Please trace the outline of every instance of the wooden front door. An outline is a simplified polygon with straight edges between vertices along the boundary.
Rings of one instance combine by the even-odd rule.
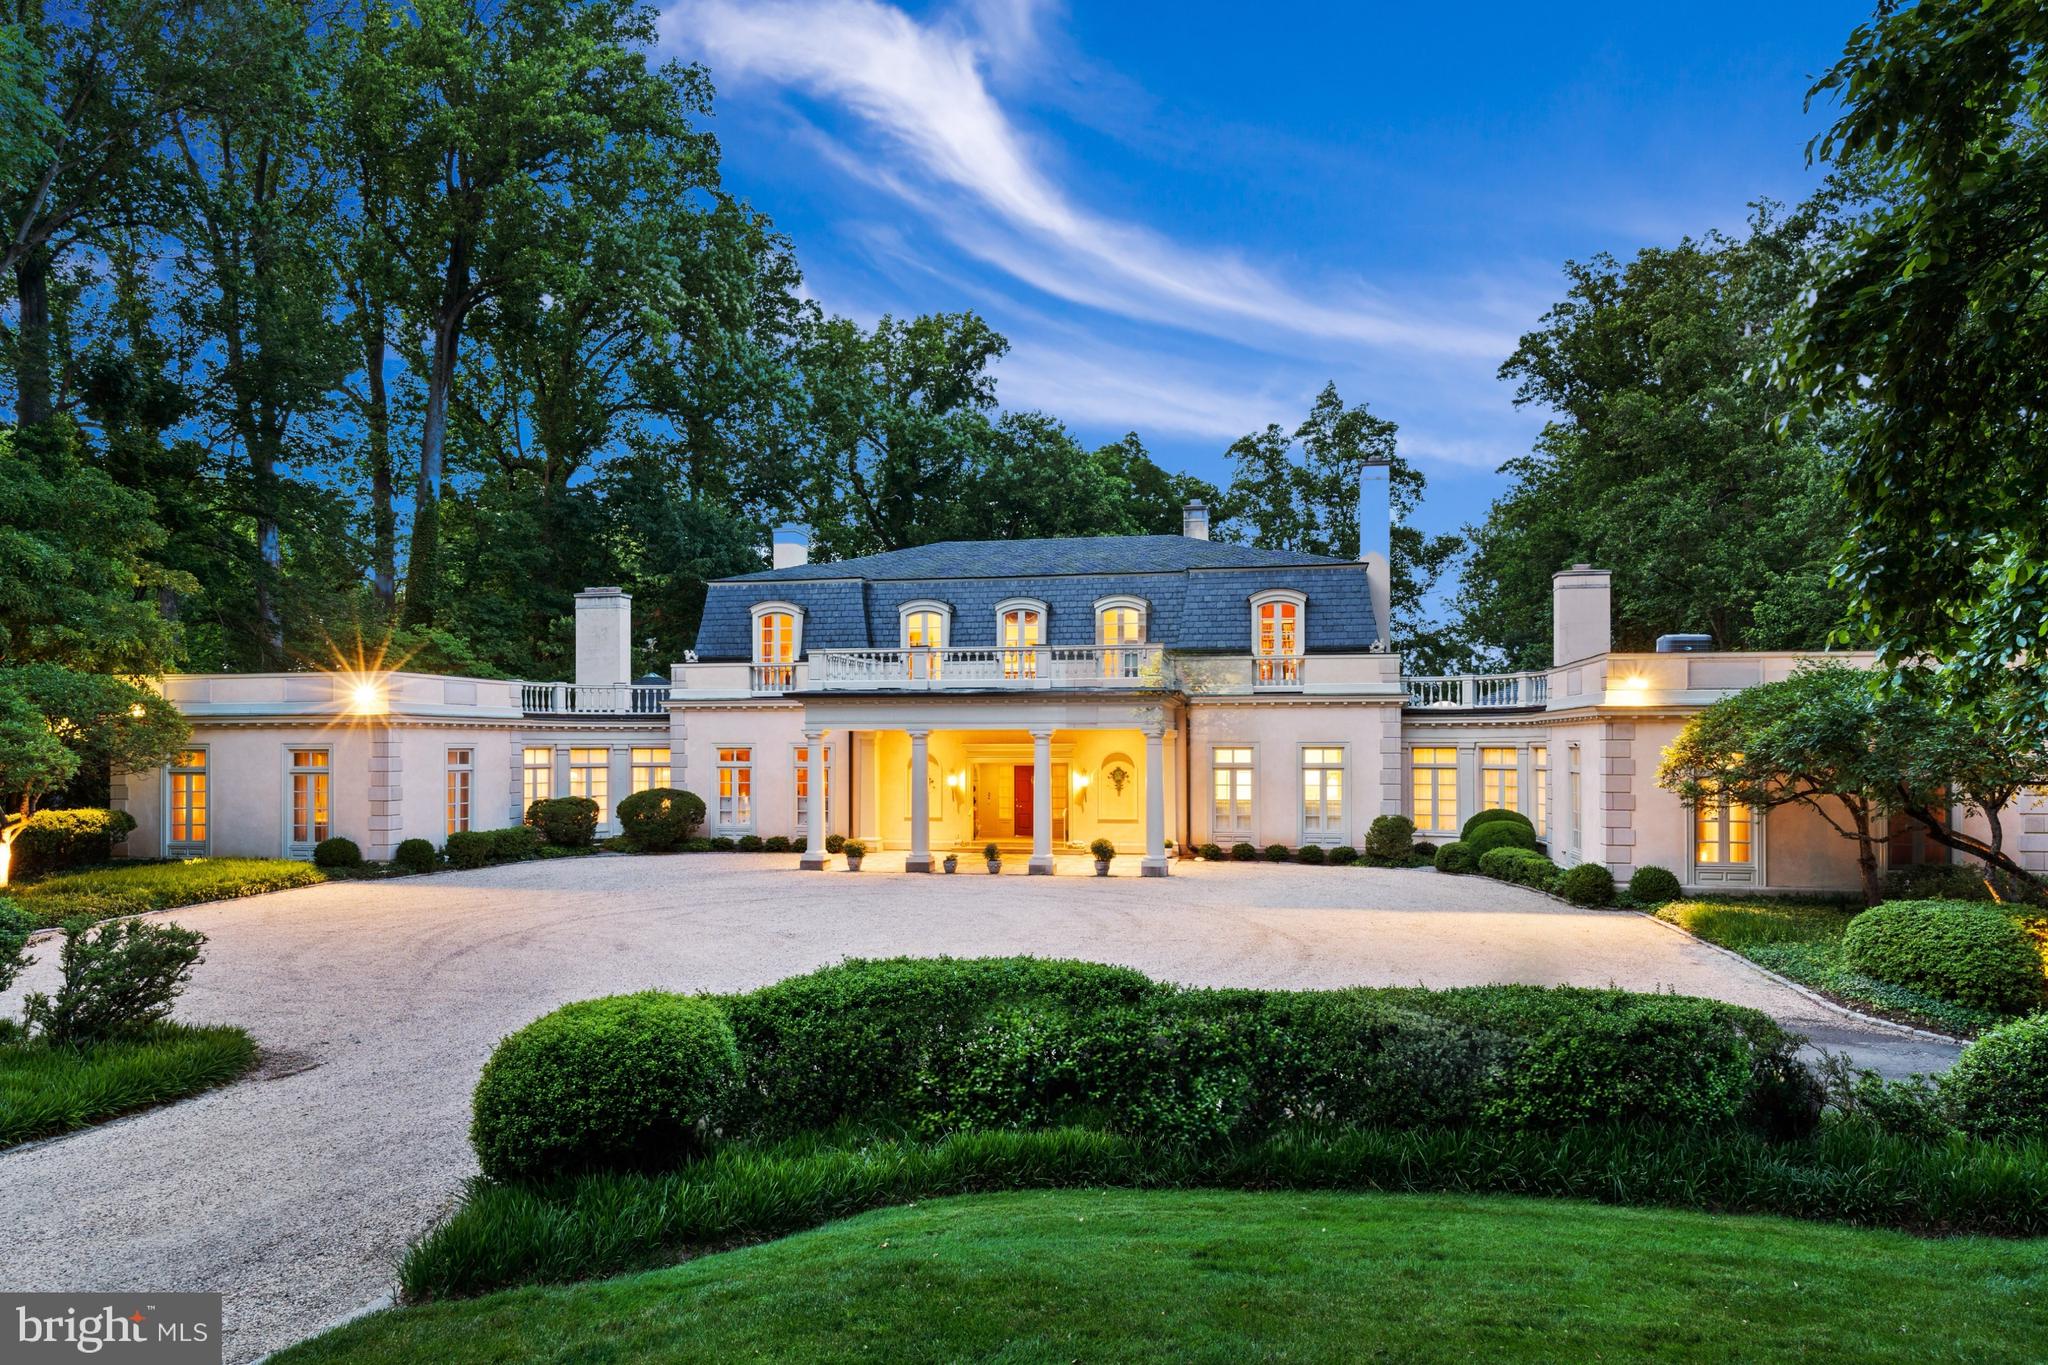
[[[1013,768],[1013,784],[1014,806],[1013,829],[1014,836],[1020,838],[1032,835],[1034,831],[1034,767],[1016,764]]]

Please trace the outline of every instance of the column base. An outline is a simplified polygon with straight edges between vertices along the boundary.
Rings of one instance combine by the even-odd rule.
[[[918,856],[913,854],[906,858],[904,871],[914,873],[931,873],[933,869],[933,858],[929,855]]]
[[[1141,860],[1140,867],[1141,875],[1145,877],[1165,877],[1169,875],[1169,862],[1165,857],[1156,858],[1146,857]]]
[[[1035,855],[1029,861],[1026,872],[1030,875],[1054,875],[1055,867],[1053,855],[1047,854],[1042,857]]]
[[[800,870],[827,870],[829,866],[829,855],[822,853],[813,854],[807,851],[800,857]]]

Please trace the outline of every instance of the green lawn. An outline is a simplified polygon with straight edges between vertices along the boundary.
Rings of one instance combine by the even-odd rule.
[[[1758,898],[1676,901],[1657,908],[1654,914],[1710,942],[1731,949],[1767,968],[1851,1006],[1878,1015],[1956,1035],[1971,1036],[2006,1020],[2003,1015],[1945,1001],[1854,972],[1842,964],[1841,941],[1848,925],[1863,906]]]
[[[313,884],[326,880],[327,874],[305,862],[281,859],[211,858],[177,862],[143,863],[59,875],[7,888],[5,894],[46,925],[55,925],[76,916],[94,920],[167,909]]]
[[[256,1047],[241,1029],[224,1027],[198,1028],[163,1023],[144,1038],[74,1050],[11,1037],[0,1040],[0,1148],[81,1128],[150,1106],[170,1102],[237,1079],[255,1063]]]
[[[2039,1361],[2048,1354],[2048,1241],[1946,1240],[1778,1220],[1605,1207],[1557,1201],[1441,1196],[1093,1192],[988,1194],[873,1212],[793,1237],[635,1276],[387,1311],[337,1329],[276,1358],[281,1362],[576,1362],[580,1364],[746,1360],[1216,1361],[1319,1360]]]

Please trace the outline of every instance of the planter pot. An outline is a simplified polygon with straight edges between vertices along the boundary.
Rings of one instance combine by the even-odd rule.
[[[953,874],[957,872],[958,861],[956,857],[949,856],[944,859],[942,864],[945,874]]]
[[[1000,873],[1001,867],[1001,860],[991,859],[986,861],[987,872],[991,874],[996,874]]]
[[[1110,874],[1111,862],[1107,859],[1097,859],[1095,862],[1096,876],[1101,877],[1106,877]]]
[[[863,859],[862,857],[848,856],[846,860],[849,871],[858,873],[861,869]]]

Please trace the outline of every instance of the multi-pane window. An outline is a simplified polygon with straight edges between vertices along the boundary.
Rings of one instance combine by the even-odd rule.
[[[473,779],[473,750],[466,748],[450,748],[446,752],[446,833],[464,832],[471,828],[471,818]]]
[[[200,748],[180,752],[168,771],[168,825],[167,842],[176,851],[204,851],[208,836],[208,795],[207,750]]]
[[[1101,656],[1104,677],[1120,677],[1135,676],[1138,671],[1138,661],[1135,655],[1124,650],[1110,647],[1139,645],[1144,642],[1145,625],[1143,609],[1130,605],[1104,607],[1098,613],[1098,643],[1105,646]]]
[[[1511,747],[1485,747],[1480,750],[1480,774],[1481,780],[1479,804],[1481,809],[1519,810],[1519,796],[1518,750]]]
[[[1736,866],[1749,865],[1753,860],[1753,813],[1750,807],[1708,793],[1695,805],[1695,860],[1699,865]]]
[[[290,813],[291,841],[294,845],[312,845],[328,838],[330,831],[330,755],[325,749],[295,749],[291,751],[290,790],[291,809]]]
[[[785,688],[792,686],[796,649],[796,617],[790,612],[768,611],[758,616],[756,642],[756,665],[760,669],[759,682],[764,685]]]
[[[1579,746],[1575,744],[1568,747],[1568,826],[1570,847],[1574,850],[1579,849],[1581,832],[1581,779]]]
[[[571,748],[570,753],[569,784],[568,796],[586,797],[597,804],[597,822],[601,825],[609,823],[609,778],[610,750],[606,748]]]
[[[1454,833],[1458,830],[1457,787],[1457,751],[1455,747],[1428,747],[1411,750],[1411,814],[1417,830],[1435,833]]]
[[[937,651],[945,646],[945,614],[941,611],[920,609],[905,613],[902,619],[904,648],[908,651]],[[936,679],[941,675],[941,658],[938,654],[922,655],[914,653],[907,656],[906,663],[908,675],[913,678],[926,677]]]
[[[810,809],[809,804],[810,788],[809,747],[799,746],[793,750],[795,803],[794,810],[796,833],[808,834]],[[821,756],[824,803],[823,815],[826,827],[830,829],[831,768],[832,750],[828,744],[822,748]]]
[[[552,747],[528,746],[522,750],[522,811],[528,808],[536,801],[551,799],[553,795],[555,752]]]
[[[751,749],[747,747],[722,747],[718,750],[717,771],[717,804],[715,816],[717,826],[726,829],[750,829],[753,824],[751,797]]]
[[[1256,609],[1255,664],[1257,681],[1264,684],[1298,682],[1300,674],[1299,606],[1295,602],[1278,600],[1261,603]]]
[[[1538,745],[1531,748],[1534,808],[1531,812],[1536,834],[1539,839],[1547,839],[1549,834],[1548,825],[1549,808],[1548,753],[1547,746]]]
[[[1003,612],[1000,622],[1001,643],[1004,651],[1002,660],[1004,677],[1008,679],[1033,678],[1038,675],[1038,646],[1043,643],[1043,614],[1035,608],[1013,608]]]
[[[1308,747],[1301,751],[1302,781],[1302,834],[1305,841],[1332,840],[1340,838],[1343,832],[1343,782],[1345,751],[1342,747]]]
[[[636,747],[631,748],[631,789],[634,793],[660,788],[673,787],[671,749],[666,746]]]
[[[1253,752],[1250,747],[1218,747],[1213,752],[1213,790],[1212,837],[1219,839],[1227,835],[1248,835],[1252,832]]]

